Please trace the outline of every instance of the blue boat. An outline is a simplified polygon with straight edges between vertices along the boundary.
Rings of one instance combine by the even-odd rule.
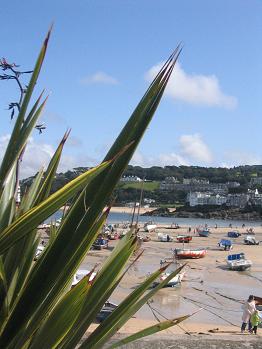
[[[231,240],[223,239],[222,238],[218,244],[219,247],[224,250],[228,250],[232,249],[233,245],[232,247],[232,243]]]
[[[232,238],[236,238],[242,235],[237,231],[231,231],[227,233],[227,236]]]
[[[211,232],[207,229],[203,229],[205,230],[199,230],[198,233],[200,237],[208,237],[210,233]]]

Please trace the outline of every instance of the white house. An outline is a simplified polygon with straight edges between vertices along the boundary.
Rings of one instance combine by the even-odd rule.
[[[140,182],[143,180],[137,176],[124,176],[119,180],[122,182]]]

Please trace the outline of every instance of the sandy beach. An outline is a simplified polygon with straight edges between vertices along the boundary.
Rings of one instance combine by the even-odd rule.
[[[179,325],[162,332],[156,337],[163,336],[171,339],[177,336],[205,336],[209,338],[225,338],[237,340],[250,340],[254,337],[262,341],[262,328],[258,330],[258,336],[251,335],[247,333],[241,334],[240,330],[242,314],[242,305],[249,295],[253,294],[262,297],[262,244],[257,246],[244,245],[243,240],[246,234],[246,228],[238,228],[241,236],[233,240],[233,250],[230,252],[219,249],[217,244],[221,238],[225,238],[230,228],[226,227],[211,228],[211,233],[209,237],[199,237],[197,233],[194,233],[195,227],[191,226],[192,241],[184,247],[204,247],[208,250],[205,258],[181,260],[181,263],[185,263],[185,276],[180,285],[174,288],[163,288],[151,299],[150,306],[146,305],[124,326],[119,330],[119,335],[130,334],[156,323],[156,317],[162,320],[166,318],[173,318],[200,311]],[[178,229],[170,229],[170,226],[158,225],[156,232],[146,233],[141,222],[139,232],[141,236],[150,236],[151,240],[147,242],[143,242],[141,247],[144,251],[141,257],[131,268],[109,300],[115,303],[119,303],[141,282],[151,273],[159,267],[161,259],[173,257],[172,249],[180,248],[184,245],[175,241],[177,234],[188,234],[188,227],[184,226]],[[252,268],[245,272],[229,271],[226,265],[226,258],[229,253],[244,252],[253,263]],[[91,250],[82,263],[81,268],[89,270],[98,263],[98,270],[100,264],[106,259],[119,240],[110,240],[108,249],[99,251]],[[173,242],[160,242],[157,238],[158,232],[167,233],[173,238]],[[256,240],[262,241],[262,227],[258,225],[255,229]],[[133,208],[112,208],[116,212],[131,212]],[[124,229],[120,226],[116,230],[121,233]],[[90,330],[98,325],[93,324]]]
[[[218,249],[218,241],[226,236],[230,228],[222,228],[212,229],[210,236],[206,238],[200,237],[192,232],[193,238],[189,245],[191,247],[204,247],[208,250],[205,258],[180,261],[186,262],[184,279],[179,287],[162,289],[153,298],[150,304],[155,313],[148,306],[144,306],[119,332],[124,333],[131,333],[156,323],[156,314],[160,319],[173,318],[200,310],[199,312],[181,324],[161,333],[168,335],[181,335],[187,333],[193,335],[204,334],[211,336],[247,336],[248,334],[240,335],[240,330],[242,314],[241,306],[251,293],[262,297],[262,261],[261,246],[250,246],[242,244],[246,228],[238,229],[242,236],[232,240],[234,245],[232,253],[244,252],[247,258],[253,261],[253,265],[249,271],[240,272],[227,270],[226,259],[229,252]],[[185,233],[189,230],[185,227],[178,229],[169,229],[163,226],[157,226],[157,232],[147,233],[141,227],[140,232],[142,236],[149,235],[152,241],[142,243],[141,248],[145,251],[141,257],[129,271],[121,284],[111,297],[111,301],[118,303],[134,289],[149,274],[158,268],[161,259],[172,257],[172,248],[181,248],[182,244],[175,241],[176,235]],[[109,241],[109,250],[91,251],[83,263],[82,268],[90,269],[96,263],[101,263],[108,255],[118,240]],[[174,238],[174,242],[159,242],[156,237],[158,232],[167,233]],[[262,227],[256,227],[255,231],[257,240],[262,240]],[[258,335],[261,339],[262,329],[258,329]]]

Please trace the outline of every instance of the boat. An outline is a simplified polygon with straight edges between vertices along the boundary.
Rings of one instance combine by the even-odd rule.
[[[169,242],[173,241],[173,236],[172,238],[169,234],[159,233],[157,235],[159,241],[164,242]]]
[[[97,239],[93,244],[94,245],[92,245],[95,250],[102,250],[104,248],[108,248],[108,239],[106,239],[101,237]]]
[[[250,268],[252,266],[252,262],[251,261],[246,259],[244,253],[240,253],[236,254],[228,255],[227,260],[227,264],[229,268],[229,269],[237,271],[243,271]]]
[[[160,267],[166,266],[168,263],[169,265],[165,271],[166,272],[161,273],[161,274],[157,281],[153,283],[153,287],[156,287],[159,283],[163,281],[174,271],[180,266],[174,259],[161,259],[160,262]],[[174,276],[164,287],[175,287],[179,285],[184,277],[185,273],[185,271],[183,271]]]
[[[198,230],[198,235],[201,237],[208,237],[210,233],[209,229],[204,229],[202,230]]]
[[[147,232],[151,232],[156,230],[157,226],[157,225],[152,222],[148,222],[144,224],[144,230]]]
[[[237,231],[231,231],[227,233],[227,236],[232,238],[236,238],[240,236],[242,236],[240,235],[242,234]]]
[[[182,259],[194,259],[203,258],[206,254],[206,249],[202,248],[195,248],[189,249],[191,248],[185,249],[181,249],[177,248],[173,250],[175,258]]]
[[[248,235],[246,236],[245,236],[244,240],[244,244],[249,245],[259,245],[259,241],[256,240],[255,236]]]
[[[98,314],[97,313],[96,319],[98,322],[102,322],[116,309],[118,305],[109,301],[107,301],[102,308]]]
[[[221,239],[219,243],[218,244],[219,247],[223,250],[231,250],[233,247],[231,240],[225,239]]]
[[[71,286],[72,287],[73,287],[81,280],[87,275],[90,274],[90,271],[85,269],[78,269],[75,274],[74,273],[73,280]],[[97,273],[96,272],[92,272],[92,273],[90,277],[89,281],[92,281],[95,277]]]
[[[180,234],[182,235],[177,235],[176,238],[177,242],[184,243],[188,243],[192,240],[192,236],[188,235],[184,235]]]
[[[181,282],[185,274],[185,272],[182,272],[178,274],[167,283],[165,287],[174,287],[178,286]],[[158,284],[166,279],[171,273],[172,272],[165,272],[161,274],[159,278],[159,282],[156,282],[155,285],[155,287],[157,283]]]

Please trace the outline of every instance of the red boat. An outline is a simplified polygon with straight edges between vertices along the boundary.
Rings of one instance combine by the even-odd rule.
[[[197,248],[193,249],[174,249],[174,254],[176,258],[181,259],[194,259],[203,258],[206,254],[206,249],[200,248]]]
[[[177,239],[178,242],[183,243],[190,243],[188,242],[192,240],[192,236],[188,235],[177,235],[176,239]]]

